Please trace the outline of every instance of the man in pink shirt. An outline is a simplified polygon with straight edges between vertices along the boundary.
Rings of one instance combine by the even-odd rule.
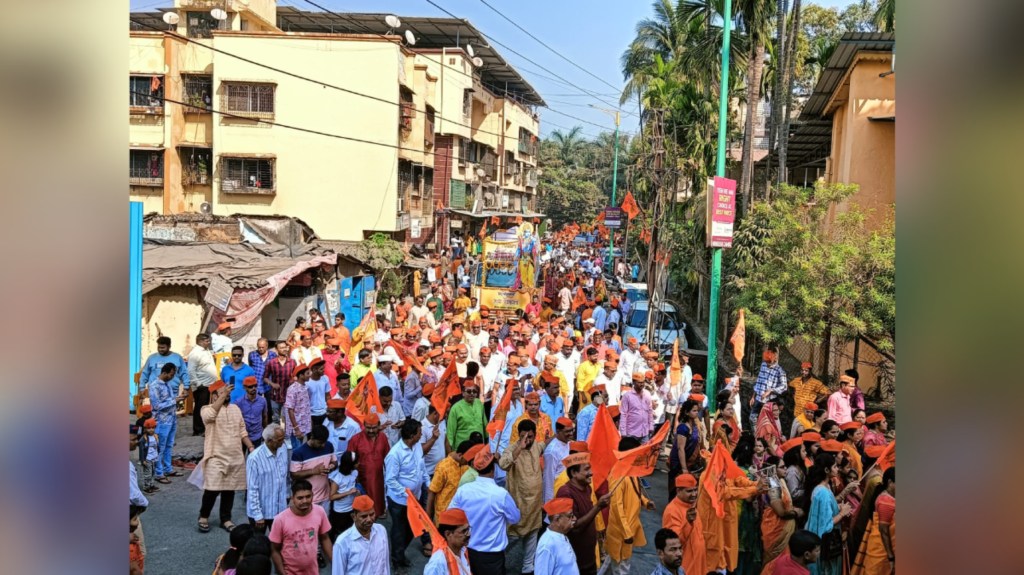
[[[621,395],[619,431],[623,437],[634,437],[643,442],[651,432],[653,424],[653,411],[652,398],[644,387],[644,374],[635,372],[632,376],[632,388]]]
[[[847,375],[844,375],[840,377],[840,388],[829,397],[827,406],[828,418],[835,421],[841,425],[852,421],[851,396],[856,383],[853,378]]]
[[[321,506],[313,504],[313,492],[311,484],[306,480],[300,479],[293,482],[291,490],[292,494],[289,507],[275,517],[269,535],[272,547],[271,558],[277,573],[285,575],[319,575],[318,558],[318,551],[322,545],[324,562],[330,561],[332,546],[328,534],[331,528],[327,515]]]

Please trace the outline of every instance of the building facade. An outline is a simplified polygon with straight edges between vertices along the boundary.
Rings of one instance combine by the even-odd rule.
[[[129,183],[131,200],[144,202],[145,211],[168,215],[184,213],[283,215],[303,219],[324,239],[359,240],[376,231],[404,241],[435,247],[446,244],[454,208],[472,212],[475,204],[529,211],[536,188],[536,137],[540,133],[536,113],[522,100],[523,89],[497,94],[493,79],[480,72],[481,57],[496,58],[490,49],[474,60],[461,48],[435,47],[439,40],[411,24],[393,31],[376,15],[303,12],[265,0],[176,0],[172,9],[132,14],[129,50]],[[432,19],[469,31],[467,22],[451,19]],[[410,30],[419,41],[411,45],[401,31]],[[540,98],[528,88],[533,102]]]

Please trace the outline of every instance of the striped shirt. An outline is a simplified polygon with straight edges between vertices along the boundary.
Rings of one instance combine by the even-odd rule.
[[[788,385],[788,381],[786,375],[781,366],[777,363],[771,367],[766,362],[762,362],[753,390],[755,401],[763,403],[765,400],[769,400],[786,392]],[[762,398],[766,393],[766,397]]]
[[[287,389],[292,380],[292,373],[297,365],[293,359],[286,359],[282,366],[280,358],[276,358],[273,360],[268,360],[264,365],[265,373],[269,379],[280,386],[276,391],[271,388],[270,399],[280,404],[284,403],[286,396]]]
[[[248,456],[246,464],[247,487],[246,506],[247,516],[255,520],[272,519],[287,507],[289,457],[287,450],[282,446],[278,448],[276,454],[272,454],[264,442]]]
[[[261,394],[266,393],[270,388],[264,381],[264,377],[267,364],[277,357],[276,351],[270,349],[267,353],[267,358],[264,360],[260,355],[258,351],[254,350],[248,355],[248,363],[255,373],[258,383],[258,392]]]

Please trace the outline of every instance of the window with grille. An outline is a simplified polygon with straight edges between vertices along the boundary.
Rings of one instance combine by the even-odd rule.
[[[412,126],[412,121],[416,115],[416,110],[412,91],[403,86],[400,86],[400,127],[408,131]]]
[[[163,103],[164,87],[163,76],[157,75],[131,75],[129,81],[129,103],[131,111],[137,113],[161,113],[163,109]]]
[[[212,76],[206,75],[182,74],[182,88],[183,90],[182,99],[189,107],[184,110],[193,113],[207,112],[211,109],[213,104],[212,99]]]
[[[144,186],[163,186],[163,150],[130,150],[129,185]]]
[[[427,106],[426,110],[424,130],[424,146],[431,149],[434,145],[435,125],[435,111],[431,108]]]
[[[524,128],[519,129],[518,149],[520,153],[528,155],[536,155],[536,138],[534,135]]]
[[[225,106],[226,111],[233,113],[247,116],[272,118],[275,110],[275,85],[263,83],[229,83],[224,84]]]
[[[209,185],[212,181],[212,152],[210,148],[194,147],[186,147],[184,146],[179,148],[179,156],[181,165],[182,179],[182,185]]]
[[[422,213],[423,217],[428,218],[432,217],[434,208],[433,191],[433,170],[425,168],[423,176],[423,190],[422,194],[423,198]]]
[[[226,157],[221,159],[220,174],[221,191],[233,193],[259,193],[264,194],[275,193],[275,160],[260,158],[240,158]]]
[[[465,88],[463,98],[463,109],[462,111],[464,118],[470,118],[472,111],[472,90]]]
[[[220,22],[214,18],[208,11],[190,11],[186,13],[187,23],[187,36],[194,38],[212,38],[212,31],[218,29]]]

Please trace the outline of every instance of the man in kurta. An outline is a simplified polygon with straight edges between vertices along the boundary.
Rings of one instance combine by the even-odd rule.
[[[591,469],[589,453],[578,453],[566,457],[562,462],[567,471],[569,482],[560,488],[555,497],[572,499],[576,522],[567,534],[577,559],[580,575],[595,575],[598,569],[597,558],[597,545],[598,535],[595,520],[601,510],[609,505],[611,494],[604,494],[595,505],[592,500],[592,488],[591,484],[593,473]]]
[[[528,392],[524,397],[525,412],[514,421],[509,441],[513,443],[519,440],[518,426],[518,422],[528,419],[534,422],[537,428],[537,439],[541,442],[546,444],[554,436],[553,423],[548,416],[540,411],[540,396],[537,391]]]
[[[364,430],[351,438],[348,445],[348,450],[356,454],[357,467],[359,480],[365,489],[367,495],[373,499],[377,519],[383,517],[385,513],[384,460],[390,450],[390,445],[386,437],[380,433],[380,419],[376,413],[372,412],[364,417]]]
[[[676,495],[666,506],[663,515],[662,527],[671,529],[678,534],[683,547],[683,556],[682,567],[684,573],[701,573],[706,574],[708,572],[705,542],[702,522],[696,508],[698,493],[698,485],[696,477],[688,473],[679,475],[675,480]]]
[[[463,384],[462,391],[462,398],[451,407],[447,419],[447,430],[446,437],[447,447],[449,451],[469,438],[473,432],[485,433],[486,420],[483,403],[479,399],[480,388],[474,380],[470,379]]]
[[[231,517],[235,491],[246,489],[245,461],[242,446],[252,451],[254,447],[248,436],[242,414],[237,405],[227,403],[233,387],[219,381],[210,386],[210,391],[213,396],[211,403],[201,409],[201,416],[206,429],[204,444],[204,457],[197,469],[203,479],[203,492],[198,527],[201,532],[209,531],[209,516],[218,497],[220,498],[220,522],[223,528],[229,531],[234,527]]]
[[[739,556],[739,506],[735,504],[736,500],[749,499],[768,490],[767,479],[760,482],[751,481],[744,476],[726,480],[719,495],[724,509],[724,517],[718,517],[707,489],[701,489],[698,498],[697,508],[704,530],[705,545],[707,552],[707,571],[724,569],[731,571],[736,569]],[[710,480],[711,476],[705,475],[703,480]]]
[[[523,562],[522,573],[530,573],[534,571],[534,558],[536,550],[538,533],[541,523],[541,507],[544,502],[542,495],[542,459],[544,451],[544,444],[536,439],[536,426],[533,421],[526,419],[520,421],[517,427],[519,439],[503,452],[498,465],[507,472],[506,485],[521,513],[520,522],[509,527],[510,546],[522,541],[523,547]]]
[[[605,542],[605,549],[613,563],[611,569],[612,575],[629,575],[631,560],[634,547],[643,548],[647,543],[643,527],[640,520],[641,507],[653,511],[654,503],[644,495],[638,478],[634,477],[612,478],[608,484],[614,487],[611,493],[609,518]],[[622,440],[618,446],[620,451],[626,451],[639,446],[635,441],[627,438]]]

